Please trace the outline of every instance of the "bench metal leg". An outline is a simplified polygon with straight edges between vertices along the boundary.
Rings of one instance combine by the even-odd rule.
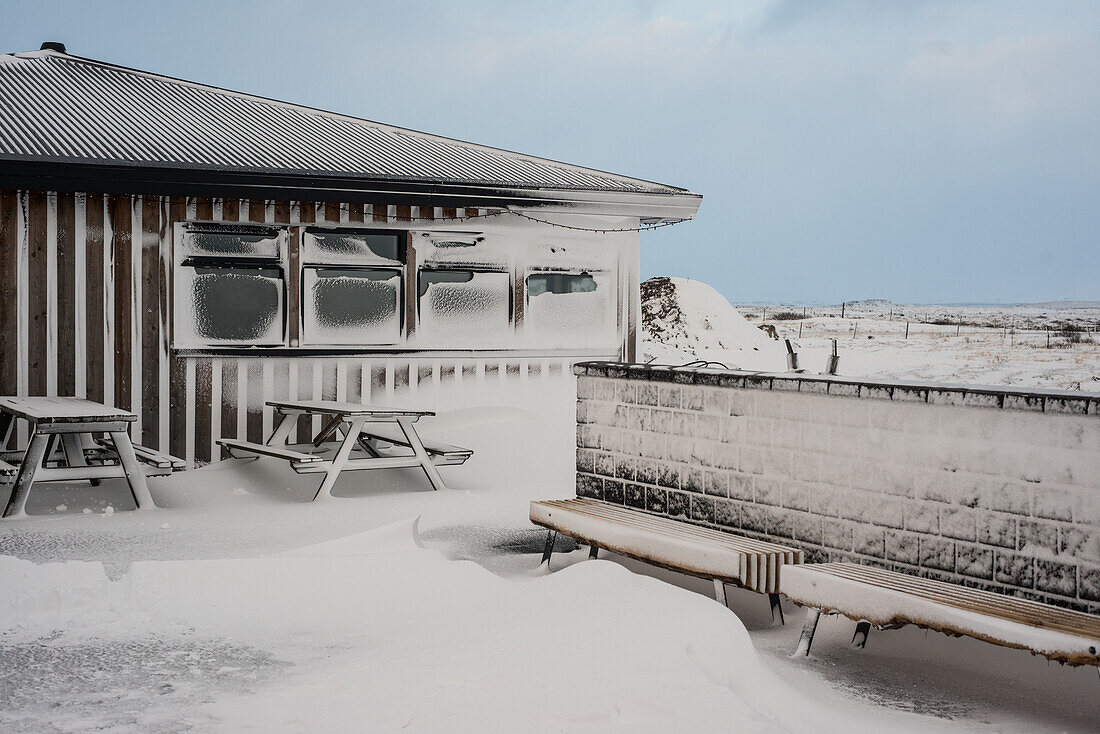
[[[713,581],[716,601],[725,607],[727,606],[727,598],[725,588],[725,582],[719,579],[714,579]]]
[[[109,433],[118,456],[137,507],[143,509],[150,509],[155,508],[146,480],[145,474],[137,460],[128,432],[122,431]]]
[[[780,595],[776,593],[771,593],[768,595],[770,605],[773,625],[785,625],[785,620],[781,602]]]
[[[413,425],[414,419],[407,417],[398,417],[397,422],[415,455],[419,459],[421,467],[425,472],[433,488],[438,491],[447,489],[445,484],[436,467],[420,439]]]
[[[557,535],[557,531],[549,530],[543,553],[541,563],[549,566]]]
[[[32,432],[27,448],[14,483],[8,503],[3,515],[5,517],[25,515],[25,506],[34,478],[44,459],[49,438],[46,434]]]
[[[857,624],[852,641],[852,646],[861,649],[865,648],[871,625],[870,622],[862,621]]]
[[[593,544],[590,547],[589,555],[589,559],[598,559],[599,548],[597,545]]]
[[[793,656],[808,656],[821,614],[819,610],[807,607],[806,612],[806,617],[796,651]]]

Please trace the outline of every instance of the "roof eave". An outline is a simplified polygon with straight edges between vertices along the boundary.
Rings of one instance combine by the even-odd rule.
[[[106,164],[83,161],[45,160],[9,156],[0,158],[0,188],[114,194],[140,194],[178,196],[193,196],[415,205],[420,206],[533,209],[636,217],[652,221],[680,221],[694,218],[703,197],[690,191],[646,192],[517,187],[512,186],[349,177],[325,174],[222,170],[204,168]]]

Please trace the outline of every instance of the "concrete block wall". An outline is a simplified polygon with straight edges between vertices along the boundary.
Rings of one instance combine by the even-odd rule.
[[[779,373],[775,374],[585,362],[577,366],[577,495],[626,505],[652,513],[801,547],[809,562],[853,561],[1029,598],[1100,615],[1100,395],[1081,392],[948,385]]]

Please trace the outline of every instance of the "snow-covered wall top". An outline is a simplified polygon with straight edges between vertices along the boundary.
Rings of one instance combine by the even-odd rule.
[[[1029,598],[1096,614],[1100,612],[1100,395],[1084,392],[957,385],[806,375],[588,362],[577,365],[577,494],[753,537],[776,540],[802,549],[808,561],[847,561],[868,564]]]
[[[949,405],[1100,416],[1100,395],[1092,392],[1008,386],[964,385],[915,380],[895,380],[780,372],[765,372],[703,368],[682,368],[669,366],[607,362],[586,362],[575,365],[575,374],[584,375],[727,387],[738,387],[893,400],[901,402]]]

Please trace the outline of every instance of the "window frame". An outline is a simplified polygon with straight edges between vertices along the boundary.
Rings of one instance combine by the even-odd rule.
[[[247,348],[279,349],[288,346],[288,326],[290,315],[289,290],[289,228],[261,223],[194,221],[176,222],[173,234],[173,246],[171,342],[174,349],[192,349],[215,350]],[[185,328],[184,319],[194,310],[183,308],[183,300],[188,296],[182,292],[183,270],[195,271],[201,269],[278,270],[281,276],[281,290],[279,294],[279,338],[266,341],[252,340],[237,342],[204,340],[193,323]],[[273,256],[234,254],[190,253],[185,245],[186,237],[192,234],[235,234],[265,234],[276,237],[277,253]]]

